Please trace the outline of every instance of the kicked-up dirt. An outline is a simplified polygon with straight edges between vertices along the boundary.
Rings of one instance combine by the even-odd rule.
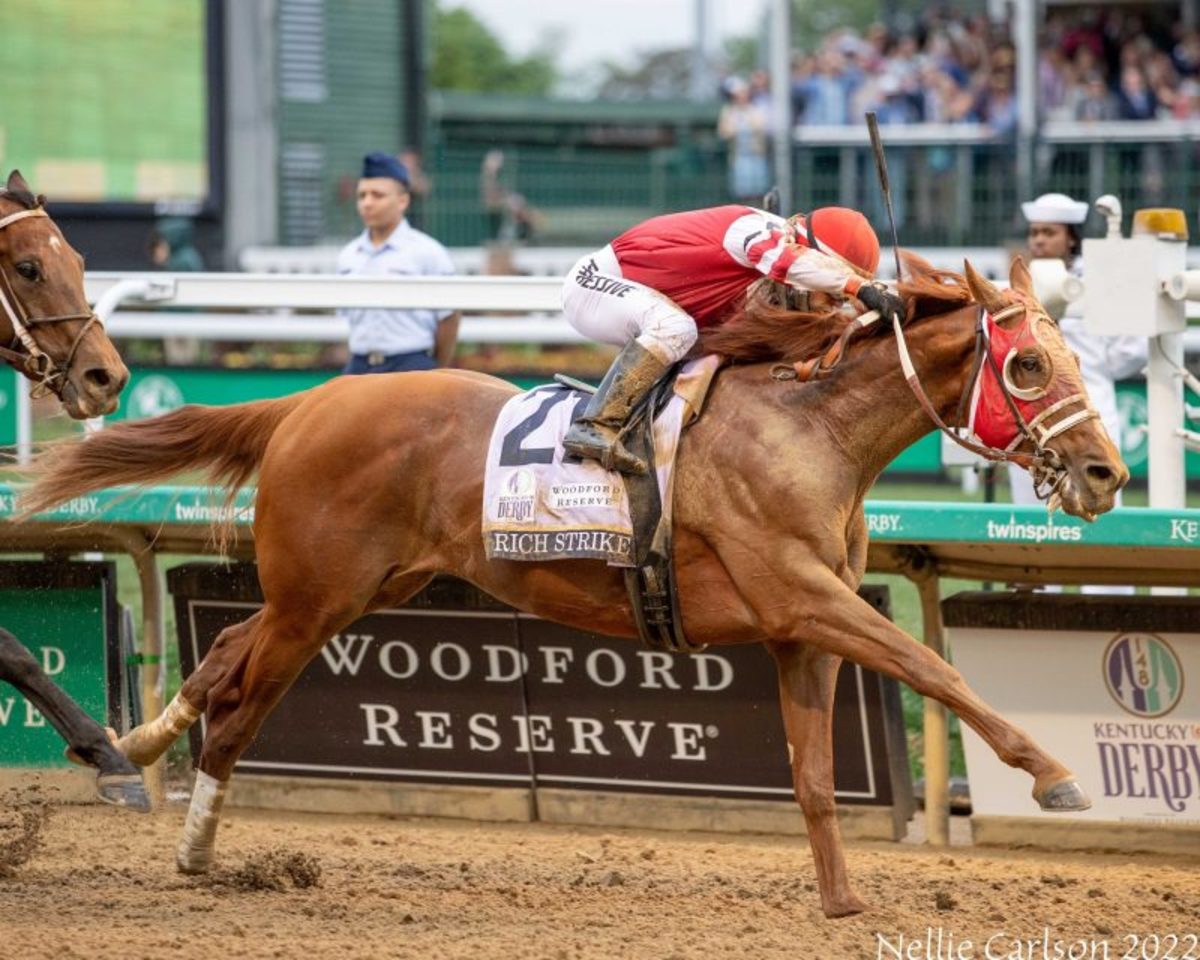
[[[1043,960],[1071,957],[1200,958],[1200,874],[1191,860],[1155,856],[1067,854],[955,847],[940,851],[907,844],[848,844],[849,868],[859,893],[875,906],[868,914],[831,922],[821,914],[807,842],[796,839],[414,819],[327,816],[227,810],[218,837],[218,865],[207,877],[191,878],[177,874],[172,857],[186,809],[178,803],[145,817],[97,806],[59,806],[50,815],[36,798],[0,807],[0,959],[79,958],[403,958],[646,958],[652,960],[739,958],[893,958],[941,960],[996,957]]]

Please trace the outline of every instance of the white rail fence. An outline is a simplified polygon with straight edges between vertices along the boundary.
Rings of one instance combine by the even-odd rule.
[[[278,246],[260,246],[244,248],[239,258],[239,266],[246,272],[295,275],[335,274],[339,246],[290,247]],[[977,270],[992,279],[1003,279],[1007,276],[1008,254],[998,246],[983,247],[929,247],[912,250],[940,268],[961,271],[964,258],[969,259]],[[587,248],[565,247],[528,247],[516,246],[509,251],[514,269],[528,277],[563,277],[580,257],[588,252]],[[486,270],[488,252],[479,246],[448,249],[457,273],[466,276],[480,275]],[[880,275],[892,277],[894,259],[889,248],[884,248],[880,262]],[[1200,266],[1200,248],[1196,249],[1193,266]]]
[[[348,323],[333,312],[341,308],[454,309],[483,315],[465,317],[459,333],[460,342],[561,344],[586,341],[561,318],[561,277],[423,277],[381,278],[294,274],[89,272],[85,278],[86,295],[113,337],[179,337],[215,340],[345,342],[348,336]],[[28,462],[32,451],[32,410],[27,388],[16,390],[16,445],[18,462]]]
[[[321,274],[157,273],[127,274],[97,272],[86,275],[86,294],[114,337],[193,337],[204,339],[259,341],[345,341],[349,325],[332,311],[343,308],[452,309],[474,314],[465,318],[458,338],[464,342],[570,343],[584,341],[561,317],[561,277],[340,277]],[[157,308],[186,308],[186,313]]]

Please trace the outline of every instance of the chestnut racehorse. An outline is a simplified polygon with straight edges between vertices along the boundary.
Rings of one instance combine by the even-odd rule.
[[[233,766],[285,691],[328,638],[368,611],[402,603],[439,572],[461,577],[515,607],[551,620],[610,635],[634,636],[635,627],[620,571],[595,561],[540,563],[486,560],[480,531],[484,461],[492,424],[515,388],[491,377],[460,370],[340,379],[293,397],[218,408],[187,407],[153,420],[123,424],[44,454],[24,509],[37,511],[101,486],[158,481],[180,470],[202,468],[231,491],[258,474],[254,537],[265,606],[248,620],[226,630],[162,716],[125,736],[120,745],[136,762],[151,762],[203,711],[209,723],[177,863],[184,872],[204,871],[211,861],[219,812]],[[841,363],[813,383],[781,382],[758,357],[808,357],[845,318],[782,315],[732,321],[708,338],[707,346],[746,360],[719,373],[703,416],[688,429],[679,450],[675,490],[675,561],[684,630],[691,642],[713,644],[765,642],[774,657],[797,798],[804,812],[826,915],[842,917],[866,908],[848,882],[834,804],[831,717],[836,674],[843,657],[897,679],[950,707],[1007,762],[1032,776],[1034,797],[1046,809],[1080,809],[1089,803],[1069,770],[981,701],[953,668],[855,595],[868,555],[863,499],[888,461],[933,428],[900,367],[897,339],[870,334],[853,337]],[[1025,411],[1048,445],[1064,509],[1088,518],[1109,510],[1128,473],[1086,399],[1075,359],[1031,292],[1024,264],[1014,265],[1011,290],[1002,292],[967,268],[967,279],[935,271],[913,258],[904,290],[913,316],[905,327],[909,352],[935,414],[949,421],[976,376],[1001,380],[1027,401]],[[992,324],[1016,338],[1012,354],[980,367],[977,333],[984,311]],[[759,343],[755,335],[780,330],[781,343]]]
[[[0,194],[0,345],[0,358],[36,383],[35,394],[55,393],[70,416],[80,420],[114,411],[129,373],[86,301],[82,260],[44,210],[44,197],[34,196],[20,174],[14,170]],[[137,768],[110,744],[102,729],[47,677],[33,656],[8,632],[0,629],[0,679],[13,685],[40,710],[81,759],[98,769],[97,791],[104,801],[145,811],[150,806]]]

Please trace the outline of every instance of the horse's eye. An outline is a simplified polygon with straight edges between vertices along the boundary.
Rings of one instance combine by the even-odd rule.
[[[40,272],[37,264],[32,261],[22,261],[16,265],[17,273],[24,279],[30,281],[36,281],[40,276]]]
[[[1039,371],[1041,367],[1040,361],[1036,355],[1028,355],[1020,358],[1019,362],[1022,370],[1028,373],[1035,373]]]

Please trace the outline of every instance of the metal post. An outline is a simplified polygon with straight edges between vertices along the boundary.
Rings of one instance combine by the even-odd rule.
[[[1097,140],[1088,146],[1088,191],[1090,196],[1098,197],[1105,193],[1106,167],[1106,145],[1104,141]]]
[[[225,3],[225,89],[229,91],[225,122],[227,210],[224,226],[224,258],[227,268],[236,269],[238,256],[244,247],[276,242],[278,234],[278,105],[276,97],[276,23],[278,15],[275,0],[261,0],[255,3]]]
[[[973,146],[969,144],[959,144],[956,148],[955,193],[955,232],[951,242],[964,243],[968,242],[974,221],[973,200],[974,167]]]
[[[162,583],[154,553],[144,535],[131,530],[112,527],[105,535],[120,545],[132,558],[138,573],[142,597],[142,633],[140,645],[141,662],[139,666],[143,723],[155,719],[164,711],[165,675],[163,662],[165,628]],[[142,770],[147,791],[156,806],[165,800],[165,763],[160,759]]]
[[[926,843],[933,846],[949,846],[949,751],[948,718],[946,707],[936,699],[924,698],[924,760]],[[940,580],[934,571],[930,570],[912,577],[918,591],[922,608],[923,640],[926,646],[940,657],[945,658],[945,647],[940,605]]]
[[[1038,56],[1036,35],[1037,21],[1037,0],[1014,0],[1013,9],[1015,23],[1017,120],[1017,185],[1019,198],[1031,198],[1034,193],[1034,144],[1037,132],[1037,68]]]
[[[781,209],[789,216],[794,212],[792,156],[793,139],[790,88],[790,55],[791,17],[790,0],[771,0],[770,60],[772,120],[775,182],[779,188]]]
[[[708,63],[708,51],[710,27],[710,20],[708,6],[710,0],[694,0],[694,10],[695,32],[691,54],[689,85],[691,100],[698,102],[704,102],[712,99],[715,94],[711,81]]]
[[[17,462],[21,465],[26,465],[30,462],[32,455],[32,410],[31,399],[29,395],[29,384],[21,374],[14,372],[14,383],[16,430]]]
[[[1177,371],[1184,365],[1184,335],[1180,333],[1160,335],[1149,340],[1147,379],[1149,493],[1150,507],[1178,510],[1186,505],[1185,448],[1177,433],[1180,423],[1180,412],[1183,408],[1183,385]]]
[[[839,205],[853,209],[858,209],[860,204],[858,180],[858,162],[859,152],[858,148],[850,146],[843,146],[838,151]]]

